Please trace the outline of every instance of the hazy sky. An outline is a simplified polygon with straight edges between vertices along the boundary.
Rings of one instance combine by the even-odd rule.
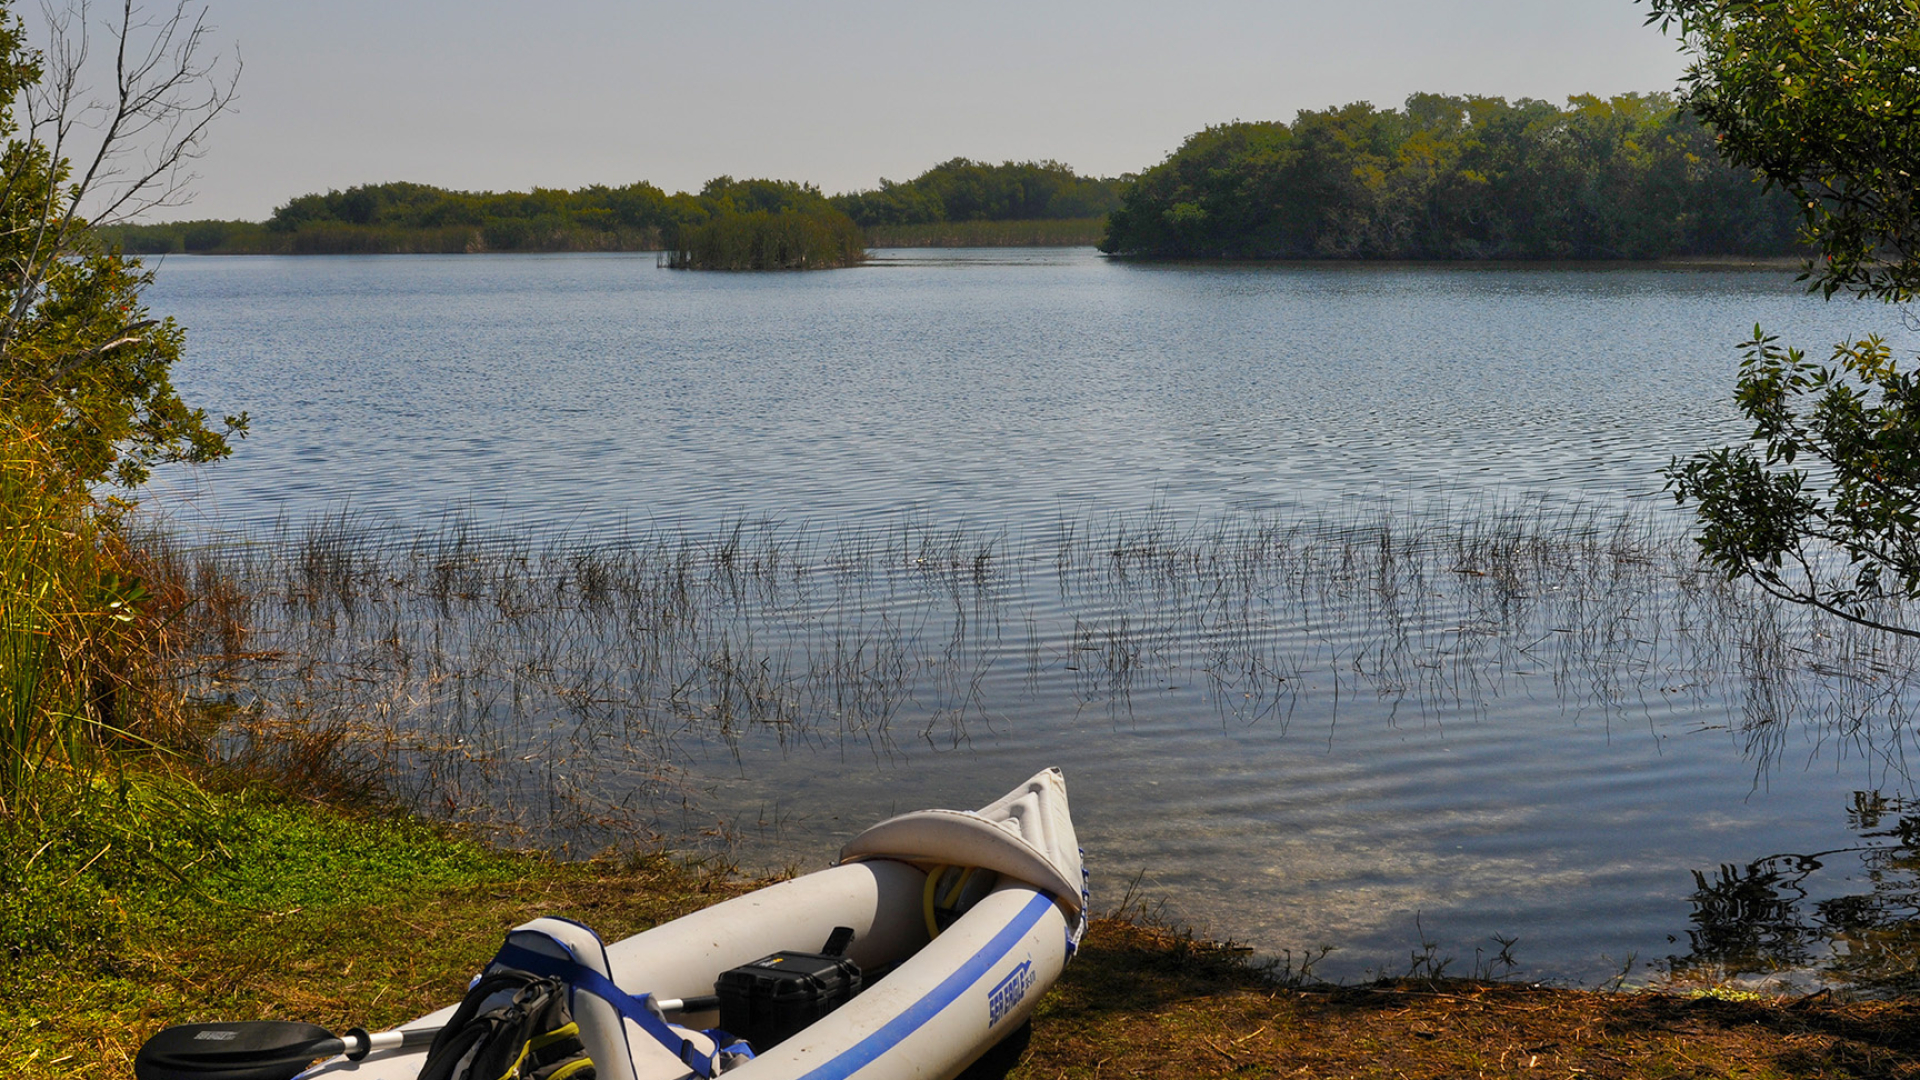
[[[1296,111],[1363,100],[1394,107],[1415,90],[1542,98],[1672,89],[1682,65],[1673,43],[1642,23],[1646,8],[1629,0],[1294,0],[878,2],[874,0],[651,2],[647,0],[458,0],[209,0],[217,39],[245,59],[239,102],[214,128],[193,204],[155,217],[262,218],[291,196],[374,181],[410,180],[463,189],[519,189],[649,180],[669,190],[694,189],[718,173],[811,181],[830,193],[912,176],[954,155],[994,161],[1054,158],[1092,175],[1135,171],[1159,162],[1195,129],[1231,119],[1291,119]]]

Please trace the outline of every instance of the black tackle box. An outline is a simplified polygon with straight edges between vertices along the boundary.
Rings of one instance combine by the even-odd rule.
[[[730,1034],[747,1040],[756,1052],[768,1049],[822,1018],[856,994],[862,986],[862,973],[853,961],[839,954],[846,944],[838,933],[823,952],[781,951],[720,973],[715,989],[719,998],[720,1028]]]

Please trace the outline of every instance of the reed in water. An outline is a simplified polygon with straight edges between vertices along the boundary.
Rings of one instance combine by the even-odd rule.
[[[227,710],[227,754],[321,753],[387,782],[421,809],[534,833],[548,844],[595,843],[602,827],[639,828],[691,797],[680,765],[738,753],[745,740],[887,756],[913,744],[953,746],[1015,714],[1036,721],[1093,707],[1121,715],[1169,687],[1199,686],[1219,723],[1242,726],[1328,719],[1360,697],[1374,714],[1482,713],[1548,685],[1567,710],[1625,717],[1651,699],[1724,712],[1760,769],[1775,761],[1796,718],[1831,717],[1831,735],[1891,761],[1913,716],[1916,658],[1905,644],[1776,602],[1702,569],[1673,519],[1610,510],[1493,510],[1347,521],[1250,515],[1186,523],[1167,513],[1059,522],[1032,532],[951,528],[906,519],[873,531],[744,521],[706,533],[661,530],[618,537],[542,537],[459,522],[412,534],[339,514],[213,547],[161,546],[184,574],[229,598],[225,629],[202,640],[196,693]]]

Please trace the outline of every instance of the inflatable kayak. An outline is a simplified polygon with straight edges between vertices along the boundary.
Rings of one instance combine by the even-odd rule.
[[[732,1080],[950,1080],[1025,1021],[1078,945],[1088,917],[1085,881],[1061,772],[1050,768],[978,811],[921,810],[882,821],[848,842],[831,868],[766,887],[609,945],[579,924],[544,917],[514,929],[463,1002],[384,1033],[354,1031],[337,1038],[306,1024],[184,1025],[154,1035],[135,1061],[140,1080],[442,1080],[585,1080],[678,1080],[724,1074]],[[520,1024],[524,1035],[499,1036],[503,1024]]]

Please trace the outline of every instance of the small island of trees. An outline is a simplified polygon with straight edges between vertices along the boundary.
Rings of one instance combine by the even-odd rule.
[[[866,259],[866,240],[858,225],[811,186],[768,180],[735,181],[723,176],[707,183],[699,197],[704,217],[674,226],[666,265],[678,269],[756,270],[829,268],[856,265]]]

